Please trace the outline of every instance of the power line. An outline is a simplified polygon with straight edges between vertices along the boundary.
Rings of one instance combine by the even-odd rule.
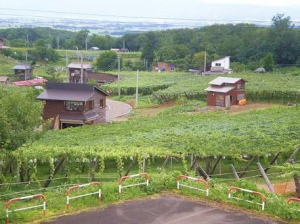
[[[189,21],[215,22],[261,22],[268,23],[272,21],[270,20],[258,20],[232,19],[214,19],[194,18],[196,19],[190,18],[162,17],[154,17],[142,16],[144,17],[136,16],[119,15],[109,14],[103,14],[85,13],[71,12],[57,11],[43,10],[27,9],[7,8],[0,8],[0,10],[20,11],[35,12],[51,13],[60,14],[81,15],[89,16],[108,17],[124,18],[133,19],[147,19],[168,20]],[[8,15],[6,14],[0,14],[3,15]],[[29,15],[25,15],[23,16],[27,16]]]

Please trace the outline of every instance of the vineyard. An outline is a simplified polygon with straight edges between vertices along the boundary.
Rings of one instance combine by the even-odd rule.
[[[152,73],[140,72],[139,79],[139,93],[145,95],[150,95],[150,94],[161,102],[166,102],[173,101],[183,96],[192,99],[197,99],[202,100],[206,99],[206,94],[205,90],[207,87],[209,82],[217,77],[214,76],[208,76],[204,77],[199,75],[194,75],[186,73],[173,73],[169,74],[165,73]],[[247,80],[246,86],[247,98],[253,101],[274,101],[286,103],[290,102],[294,103],[300,101],[299,91],[300,87],[300,71],[296,69],[283,72],[284,71],[279,70],[273,73],[259,74],[248,72],[234,73],[233,77],[239,77]],[[135,93],[136,83],[136,72],[122,72],[120,87],[122,95],[131,95]],[[103,87],[114,94],[118,94],[118,83],[114,83]]]

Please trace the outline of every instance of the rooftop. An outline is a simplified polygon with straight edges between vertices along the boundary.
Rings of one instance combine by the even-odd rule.
[[[10,78],[6,76],[0,76],[0,82],[4,82],[8,80]]]
[[[90,63],[86,62],[80,63],[82,62],[72,62],[74,63],[70,63],[68,66],[68,68],[72,68],[81,69],[81,64],[84,64],[82,65],[83,69],[92,69],[92,65]]]
[[[31,66],[29,65],[16,65],[12,68],[15,70],[20,70],[31,69]]]
[[[234,87],[229,86],[225,86],[223,87],[209,87],[204,90],[212,92],[226,93],[234,89]]]
[[[225,83],[233,84],[243,79],[239,78],[236,78],[226,77],[219,77],[215,79],[208,83],[211,85],[221,85]]]
[[[108,95],[106,92],[100,89],[95,86],[86,84],[62,83],[50,83],[50,82],[46,84],[46,88],[43,93],[40,94],[37,98],[37,99],[42,100],[48,100],[69,101],[78,101],[85,102],[91,99],[91,98],[94,94],[95,90],[100,92],[106,96]]]

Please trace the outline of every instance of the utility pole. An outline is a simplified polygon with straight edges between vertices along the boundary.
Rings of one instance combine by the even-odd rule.
[[[123,49],[125,49],[125,40],[123,40]]]
[[[87,52],[87,36],[85,40],[85,46]]]
[[[25,82],[27,79],[27,67],[28,55],[28,51],[26,51],[26,58],[25,71],[25,75],[24,73],[25,77]]]
[[[121,58],[119,53],[118,55],[118,97],[122,96],[121,95],[120,82],[120,60]]]
[[[59,45],[60,43],[59,42],[60,40],[58,35],[57,40],[57,49],[61,48],[60,47]]]
[[[81,80],[81,84],[83,84],[83,56],[81,52],[81,78],[80,76]]]
[[[138,106],[138,93],[139,79],[139,70],[137,70],[136,85],[136,97],[135,108],[139,107]]]
[[[69,83],[70,82],[68,72],[68,54],[66,50],[66,82]]]
[[[206,72],[206,61],[207,59],[206,56],[207,58],[206,53],[206,49],[205,51],[204,64],[204,72]]]

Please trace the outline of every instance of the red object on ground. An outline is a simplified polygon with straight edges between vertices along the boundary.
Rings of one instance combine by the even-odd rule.
[[[48,80],[41,78],[36,79],[28,80],[24,81],[20,81],[12,82],[13,85],[18,86],[38,86],[46,83],[47,81]]]

